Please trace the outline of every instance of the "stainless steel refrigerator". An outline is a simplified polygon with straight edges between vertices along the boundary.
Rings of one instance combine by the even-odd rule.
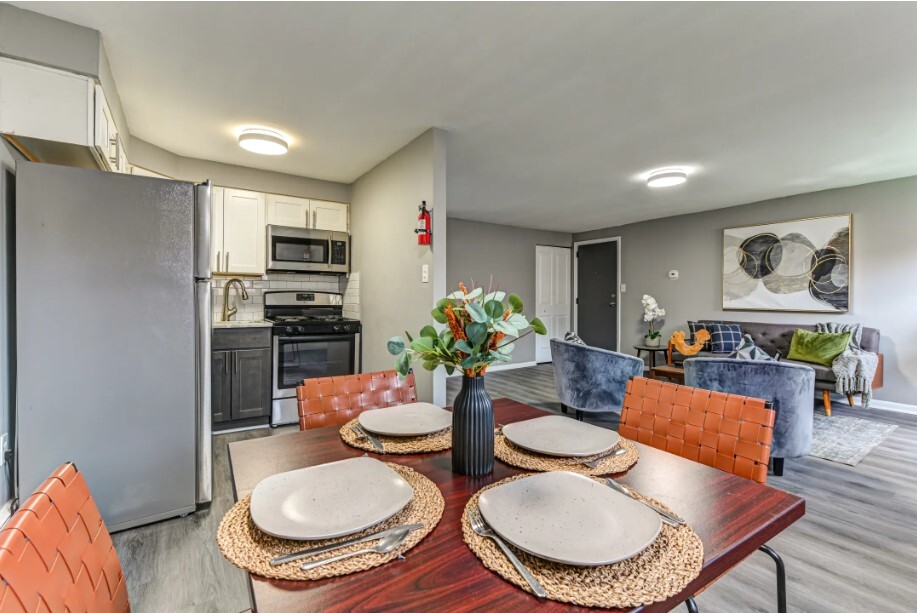
[[[210,286],[210,186],[20,161],[15,169],[17,406],[16,410],[18,495],[22,501],[61,463],[72,460],[83,474],[110,530],[124,529],[191,512],[210,501],[212,467],[210,392],[211,293]]]

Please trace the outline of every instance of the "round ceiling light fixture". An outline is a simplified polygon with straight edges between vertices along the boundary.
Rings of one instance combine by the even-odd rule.
[[[650,172],[646,178],[646,183],[648,187],[658,188],[659,187],[668,187],[678,185],[686,182],[688,174],[687,170],[683,168],[662,168]]]
[[[246,128],[239,134],[238,139],[240,147],[254,153],[265,155],[282,155],[287,153],[289,148],[289,143],[287,138],[281,134],[272,130],[261,128]]]

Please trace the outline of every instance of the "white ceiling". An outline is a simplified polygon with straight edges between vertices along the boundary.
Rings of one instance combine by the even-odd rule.
[[[349,183],[432,125],[448,131],[448,204],[450,216],[539,228],[576,231],[917,174],[917,3],[544,3],[17,3],[15,4],[102,31],[132,135],[182,155]],[[233,130],[248,123],[274,126],[295,138],[289,155],[269,159],[238,148]],[[634,177],[647,169],[684,163],[698,168],[686,185],[651,191]]]

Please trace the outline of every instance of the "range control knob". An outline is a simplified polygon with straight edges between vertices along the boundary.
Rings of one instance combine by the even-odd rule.
[[[334,332],[339,333],[343,331],[343,327],[339,324],[336,324],[332,326],[333,333]]]
[[[296,332],[301,334],[304,333],[305,329],[303,326],[297,326],[296,328]]]
[[[295,330],[292,326],[288,326],[284,328],[284,332],[287,334],[292,334],[296,331]]]

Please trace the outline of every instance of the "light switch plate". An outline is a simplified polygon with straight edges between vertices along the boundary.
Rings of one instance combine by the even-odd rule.
[[[625,293],[626,291],[626,284],[622,283],[620,286],[620,291],[621,293]]]
[[[428,283],[429,281],[429,266],[428,264],[424,264],[423,266],[422,264],[422,283]]]

